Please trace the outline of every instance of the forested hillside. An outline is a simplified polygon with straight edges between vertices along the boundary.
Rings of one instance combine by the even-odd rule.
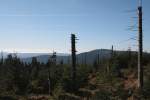
[[[41,63],[37,61],[36,57],[33,57],[31,63],[27,63],[23,62],[16,56],[8,55],[7,59],[1,59],[0,62],[0,100],[128,100],[126,99],[132,100],[133,97],[136,100],[140,99],[141,100],[149,100],[150,98],[150,70],[150,54],[145,52],[143,56],[144,74],[144,88],[142,93],[137,92],[137,53],[129,51],[125,52],[121,53],[114,52],[109,58],[98,59],[96,54],[96,60],[91,64],[83,63],[77,64],[77,72],[76,79],[73,81],[71,76],[72,70],[71,64],[64,64],[63,60],[58,63],[56,63],[57,54],[50,56],[47,63]]]

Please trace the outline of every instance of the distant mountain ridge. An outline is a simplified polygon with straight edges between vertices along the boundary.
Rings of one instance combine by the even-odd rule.
[[[52,55],[52,53],[15,53],[17,56],[18,57],[22,59],[27,58],[40,56],[45,55]],[[0,58],[1,58],[3,54],[3,58],[7,58],[7,57],[9,54],[14,55],[14,53],[10,53],[4,52],[0,54]],[[57,53],[57,55],[62,56],[68,56],[70,54],[61,53]]]
[[[110,58],[111,54],[112,51],[109,49],[95,49],[97,50],[88,51],[90,52],[85,52],[78,54],[77,55],[77,63],[80,64],[93,64],[95,60],[99,57],[99,60],[106,58]],[[32,57],[36,57],[37,58],[37,62],[38,61],[41,63],[47,63],[47,62],[49,58],[52,54],[53,53],[17,53],[17,55],[22,61],[27,63],[31,63],[32,59]],[[71,62],[71,55],[69,54],[61,53],[57,53],[57,63],[60,63],[62,60],[64,64],[72,63]],[[118,54],[120,54],[128,51],[113,51],[116,52]],[[7,57],[6,55],[9,55],[5,53],[5,56]],[[134,52],[136,51],[131,51]]]
[[[88,51],[90,52],[85,52],[78,54],[77,55],[77,63],[81,64],[83,63],[92,64],[97,58],[99,54],[99,59],[105,58],[109,58],[111,54],[111,50],[107,49],[95,49],[97,50]],[[71,56],[69,54],[63,55],[61,55],[57,54],[57,63],[61,63],[59,62],[63,61],[63,63],[67,64],[71,62]],[[50,56],[51,55],[40,55],[36,56],[37,60],[42,63],[46,63],[48,60]],[[28,57],[30,58],[24,58],[22,59],[24,62],[31,63],[32,59],[32,57]]]

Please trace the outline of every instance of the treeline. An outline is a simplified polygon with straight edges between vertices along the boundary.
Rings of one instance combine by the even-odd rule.
[[[126,52],[125,53],[119,54],[115,53],[108,59],[96,59],[93,65],[81,64],[77,64],[77,73],[75,82],[73,81],[72,80],[71,76],[72,70],[72,66],[69,64],[64,64],[62,60],[60,63],[56,63],[56,60],[57,56],[55,55],[50,56],[48,62],[46,63],[41,63],[37,61],[36,57],[33,57],[31,63],[26,63],[21,61],[17,56],[18,55],[10,55],[5,59],[1,59],[0,62],[0,97],[9,96],[20,96],[25,97],[31,95],[49,95],[57,100],[62,94],[67,93],[72,93],[77,95],[81,95],[80,91],[80,88],[91,88],[89,76],[91,75],[95,75],[96,80],[95,78],[96,83],[94,84],[102,84],[107,85],[105,84],[109,83],[110,86],[114,87],[120,82],[118,79],[124,78],[124,72],[121,72],[125,69],[129,69],[127,71],[131,70],[136,73],[137,73],[137,53]],[[145,94],[147,98],[149,94],[150,86],[148,85],[150,78],[150,54],[146,53],[145,53],[143,58],[144,58],[143,62],[145,75]],[[109,98],[114,95],[113,94],[111,90],[111,92],[106,90],[105,93],[102,93],[98,94],[99,97]],[[118,91],[123,92],[123,87],[119,87],[117,91]],[[97,85],[92,85],[92,88],[96,88]],[[99,94],[103,94],[106,96],[105,97],[101,95]],[[119,92],[118,93],[117,96],[120,96]],[[92,99],[95,100],[99,100],[97,99]]]
[[[62,61],[58,64],[56,64],[56,61],[54,57],[52,56],[50,56],[48,61],[45,65],[45,63],[41,63],[37,61],[36,57],[33,57],[31,63],[25,63],[20,60],[16,55],[7,55],[9,56],[5,59],[1,59],[0,64],[0,94],[1,96],[14,95],[20,95],[24,96],[33,95],[43,94],[50,95],[56,95],[65,91],[71,92],[72,88],[71,71],[71,65],[69,65],[63,64],[63,61]],[[86,66],[87,67],[80,65],[83,67],[78,67],[77,81],[78,86],[76,87],[79,87],[86,83],[86,78],[89,76],[87,76],[90,71],[90,67]]]

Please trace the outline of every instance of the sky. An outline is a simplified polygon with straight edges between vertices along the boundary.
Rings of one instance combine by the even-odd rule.
[[[132,50],[137,50],[137,41],[133,40],[128,40],[129,38],[136,37],[138,32],[136,31],[132,31],[128,30],[129,27],[135,25],[137,26],[137,12],[138,0],[0,0],[0,50],[7,52],[50,52],[55,51],[61,53],[69,53],[71,49],[70,38],[71,33],[75,33],[78,39],[77,44],[77,49],[78,53],[88,51],[95,49],[99,49],[103,48],[106,49],[110,49],[113,44],[116,50],[127,50],[130,46]],[[150,52],[150,33],[150,0],[143,0],[143,16],[144,50]]]

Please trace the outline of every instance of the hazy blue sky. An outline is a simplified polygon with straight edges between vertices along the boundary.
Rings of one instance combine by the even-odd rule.
[[[137,12],[125,12],[128,10],[137,10],[138,0],[0,0],[0,50],[6,51],[29,52],[51,52],[54,50],[58,52],[70,52],[70,33],[76,33],[79,40],[77,43],[77,48],[79,52],[88,51],[94,49],[105,48],[110,49],[112,44],[117,49],[126,50],[130,46],[135,49],[136,41],[133,40],[125,42],[124,40],[127,40],[132,37],[137,35],[137,31],[130,31],[126,30],[128,27],[137,23],[137,19],[131,18],[137,16]],[[144,16],[144,50],[150,51],[150,8],[150,0],[144,0],[143,4]]]

